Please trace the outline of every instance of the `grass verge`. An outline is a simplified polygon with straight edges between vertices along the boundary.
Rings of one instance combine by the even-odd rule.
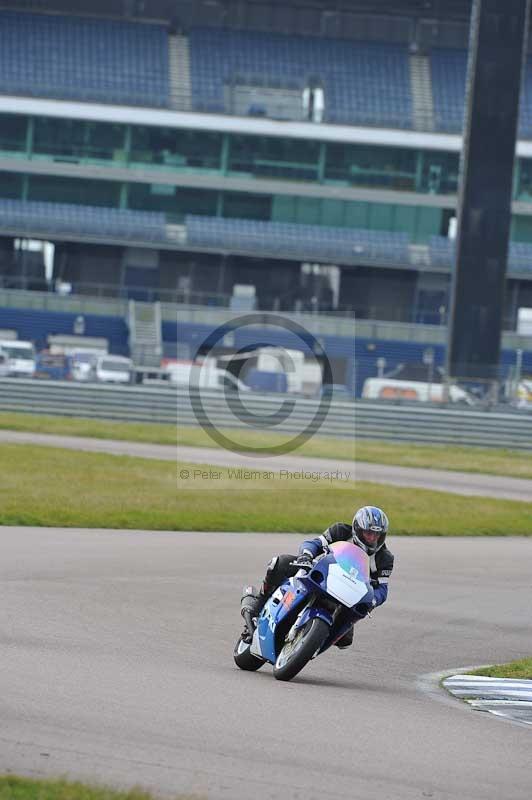
[[[503,678],[528,679],[532,681],[532,657],[530,657],[508,663],[479,669],[470,674],[492,677]]]
[[[8,775],[0,776],[0,800],[153,800],[153,795],[139,789],[134,789],[126,791],[117,791],[109,788],[92,786],[74,782],[69,782],[61,779],[43,780],[38,780]],[[174,800],[192,800],[191,796],[176,795]]]
[[[347,441],[319,436],[315,436],[296,451],[294,455],[335,459],[352,460],[403,466],[443,469],[526,478],[532,478],[532,456],[526,452],[509,450],[438,445],[400,444],[368,440]],[[157,444],[182,445],[202,447],[218,447],[201,428],[176,427],[171,425],[131,423],[2,412],[0,416],[0,429],[131,441]],[[261,448],[278,445],[286,440],[275,433],[238,432],[238,441],[247,446]]]
[[[196,464],[177,464],[164,462],[27,445],[4,445],[0,450],[0,524],[21,525],[162,530],[267,531],[309,533],[319,532],[334,521],[351,518],[354,507],[368,503],[383,507],[392,519],[392,534],[449,536],[472,535],[532,535],[532,503],[461,496],[427,490],[400,488],[368,483],[314,481],[310,479],[279,479],[278,475],[240,480],[225,469],[202,467]],[[181,470],[188,470],[189,478],[180,479]]]

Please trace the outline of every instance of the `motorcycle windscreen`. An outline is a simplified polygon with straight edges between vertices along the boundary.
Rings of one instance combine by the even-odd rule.
[[[362,549],[349,542],[339,542],[331,545],[330,552],[334,555],[335,563],[331,564],[328,569],[326,590],[332,596],[346,606],[351,608],[359,602],[367,594],[370,577],[370,568],[368,556]]]

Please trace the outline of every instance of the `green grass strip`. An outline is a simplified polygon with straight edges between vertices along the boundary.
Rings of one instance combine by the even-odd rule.
[[[479,669],[470,674],[492,677],[503,678],[528,679],[532,681],[532,657],[530,657],[508,663]]]
[[[126,791],[118,791],[103,787],[91,786],[76,782],[69,782],[61,779],[43,780],[30,779],[9,775],[0,776],[0,800],[153,800],[153,795],[145,791],[136,788]],[[191,795],[175,795],[175,800],[192,800]]]
[[[411,467],[443,469],[526,478],[532,478],[532,454],[520,451],[440,445],[399,444],[368,440],[348,441],[324,437],[317,435],[297,450],[294,455],[358,461]],[[19,431],[69,435],[160,444],[176,444],[203,447],[213,447],[217,446],[202,429],[151,423],[129,423],[15,413],[0,413],[0,429]],[[249,431],[238,431],[237,440],[245,446],[261,448],[278,445],[286,441],[285,437],[274,434]],[[235,431],[224,431],[228,436],[235,436]]]
[[[462,496],[427,490],[401,488],[361,482],[334,482],[273,478],[241,480],[230,476],[228,469],[210,468],[192,464],[178,464],[151,460],[27,445],[4,445],[0,450],[0,524],[21,525],[164,530],[185,530],[319,533],[334,521],[351,519],[354,508],[365,503],[384,507],[391,520],[391,532],[396,535],[460,536],[465,535],[532,535],[532,503]],[[188,469],[189,479],[179,478],[180,469]]]

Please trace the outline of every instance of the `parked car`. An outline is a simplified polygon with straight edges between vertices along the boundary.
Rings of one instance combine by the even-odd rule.
[[[96,356],[91,367],[91,378],[99,382],[111,383],[128,384],[132,382],[133,366],[132,360],[126,357],[112,355],[106,354],[107,355]]]

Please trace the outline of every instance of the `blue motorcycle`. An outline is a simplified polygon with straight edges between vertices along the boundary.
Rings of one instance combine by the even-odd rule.
[[[365,616],[373,598],[373,590],[371,586],[369,558],[362,549],[350,542],[339,542],[333,544],[306,569],[302,569],[293,577],[286,580],[269,598],[256,621],[245,616],[248,629],[254,632],[250,641],[246,641],[241,635],[234,649],[234,661],[241,670],[255,671],[267,662],[273,664],[273,676],[279,680],[289,681],[302,670],[306,664],[340,640],[349,630],[352,624]]]

